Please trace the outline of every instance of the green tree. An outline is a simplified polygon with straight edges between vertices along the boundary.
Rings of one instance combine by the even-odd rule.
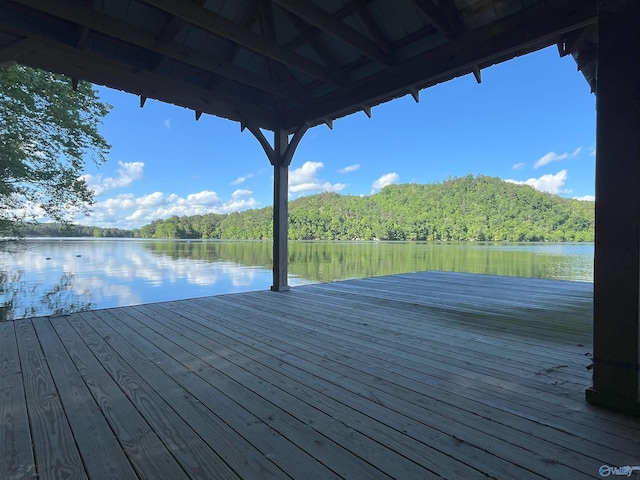
[[[340,240],[363,239],[433,241],[593,241],[594,223],[594,202],[577,201],[537,191],[526,185],[517,185],[492,177],[468,175],[462,178],[451,178],[441,183],[423,185],[417,184],[389,185],[376,194],[363,198],[333,193],[325,193],[299,198],[289,204],[289,238],[301,240]],[[209,214],[202,216],[172,218],[156,221],[140,229],[140,236],[196,238],[253,239],[271,238],[272,207],[223,215]]]
[[[110,146],[98,131],[99,124],[112,107],[99,101],[97,92],[89,83],[79,82],[75,90],[67,77],[24,66],[16,65],[0,68],[0,232],[15,231],[16,225],[43,214],[57,221],[66,221],[72,215],[79,212],[87,213],[93,201],[93,193],[81,177],[86,158],[98,164],[105,162]]]

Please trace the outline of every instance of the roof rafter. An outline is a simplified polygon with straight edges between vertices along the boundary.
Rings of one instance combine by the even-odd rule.
[[[464,27],[459,19],[457,22],[452,18],[457,18],[457,16],[451,14],[447,15],[446,11],[431,0],[411,0],[415,5],[423,11],[426,15],[430,17],[435,28],[439,30],[448,38],[454,38],[462,34]]]
[[[166,22],[155,37],[159,44],[167,44],[171,43],[182,28],[187,24],[184,20],[174,17]],[[159,55],[159,58],[154,67],[152,66],[151,70],[156,70],[169,58],[163,55]],[[197,1],[201,6],[205,0],[192,0]]]
[[[260,13],[260,27],[263,35],[267,41],[275,42],[276,38],[272,8],[272,4],[266,0],[259,0],[258,5]],[[286,82],[296,88],[304,97],[304,91],[290,72],[284,65],[269,58],[268,62],[272,77],[275,81]],[[278,111],[284,111],[284,106],[281,100],[278,100]]]
[[[132,72],[129,66],[112,63],[104,65],[106,74],[100,71],[100,67],[92,66],[99,79],[108,79],[110,87],[130,91],[134,85],[136,92],[131,92],[147,98],[163,99],[170,95],[176,98],[176,104],[193,110],[197,112],[204,113],[239,121],[241,112],[248,111],[263,124],[269,125],[272,129],[275,125],[275,118],[272,113],[264,111],[257,105],[236,99],[232,102],[227,100],[204,87],[199,87],[174,80],[169,80],[151,72]],[[69,52],[69,63],[73,62],[73,68],[77,68],[79,76],[98,84],[100,80],[94,80],[85,74],[86,69],[82,68],[82,60],[78,60],[79,55]],[[37,64],[46,66],[46,61],[40,58]],[[53,62],[48,70],[55,71],[56,66]],[[69,66],[64,69],[69,71]]]
[[[455,37],[462,35],[465,32],[466,28],[459,14],[459,11],[455,7],[455,0],[436,0],[440,7],[444,13],[446,19]]]
[[[393,64],[397,62],[397,56],[393,53],[393,49],[388,39],[369,11],[365,0],[352,0],[355,6],[357,12],[360,17],[380,48],[384,51],[388,58],[390,58]]]
[[[363,104],[371,105],[407,94],[411,87],[425,88],[461,75],[473,72],[476,67],[482,68],[556,43],[559,36],[597,22],[597,3],[574,0],[554,0],[551,13],[549,3],[534,6],[502,19],[456,39],[404,61],[361,82],[356,82],[348,89],[326,95],[315,102],[313,111],[294,109],[289,113],[290,128],[304,121],[317,125],[333,114],[334,118],[358,111]]]
[[[149,71],[133,70],[130,65],[114,61],[104,60],[96,63],[90,53],[60,44],[53,44],[37,37],[28,39],[43,46],[24,53],[20,58],[21,63],[38,67],[53,72],[59,72],[74,78],[79,78],[96,84],[107,85],[112,88],[123,90],[145,98],[154,98],[162,100],[172,97],[172,102],[183,107],[238,121],[240,120],[242,112],[249,111],[254,118],[267,128],[275,128],[277,115],[261,108],[261,106],[243,99],[236,99],[232,102],[223,98],[207,88],[167,78]],[[10,31],[8,27],[0,16],[0,27],[6,31]]]
[[[12,43],[12,44],[0,49],[0,67],[9,64],[14,63],[16,58],[18,58],[22,55],[31,51],[38,47],[41,43],[43,43],[31,38],[25,38]]]
[[[170,41],[160,42],[154,37],[119,20],[98,14],[89,8],[64,0],[16,0],[18,3],[75,23],[86,29],[90,29],[109,36],[116,35],[122,40],[137,46],[189,65],[227,78],[248,86],[271,93],[280,97],[302,102],[306,100],[306,96],[300,90],[296,90],[281,82],[274,82],[259,76],[249,71],[224,62],[212,61],[210,57],[182,45],[178,45]]]
[[[378,45],[354,30],[343,22],[330,16],[322,9],[311,2],[301,2],[298,0],[273,0],[274,3],[298,16],[307,22],[312,24],[329,34],[351,45],[372,59],[387,65],[393,64],[389,56]]]
[[[322,40],[318,35],[321,31],[317,28],[306,23],[300,18],[288,10],[283,10],[290,19],[300,34],[302,39],[304,39],[325,64],[340,85],[348,85],[348,79],[334,58],[331,54]]]
[[[596,32],[596,25],[590,25],[579,31],[574,32],[562,38],[558,43],[558,48],[560,56],[565,56],[581,49],[590,37],[592,37]]]
[[[326,68],[303,56],[281,47],[273,42],[266,41],[263,37],[244,29],[233,22],[201,6],[188,2],[177,2],[169,0],[140,0],[145,3],[167,12],[220,37],[230,40],[252,51],[273,59],[307,74],[330,83],[334,82],[332,75]]]

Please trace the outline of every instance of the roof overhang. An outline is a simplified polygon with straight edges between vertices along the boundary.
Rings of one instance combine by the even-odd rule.
[[[331,124],[334,119],[362,110],[369,115],[373,106],[411,93],[417,100],[419,90],[462,75],[474,74],[478,82],[483,68],[557,43],[561,55],[572,54],[594,89],[597,0],[327,0],[108,0],[0,0],[0,65],[14,61],[140,95],[142,104],[149,97],[195,110],[197,119],[204,112],[258,128],[293,131],[301,125]]]

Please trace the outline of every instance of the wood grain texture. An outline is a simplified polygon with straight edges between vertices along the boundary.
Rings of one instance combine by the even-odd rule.
[[[286,293],[260,291],[78,313],[65,317],[22,320],[1,324],[0,357],[0,416],[11,421],[0,426],[0,438],[9,440],[0,450],[7,478],[24,478],[30,461],[43,479],[56,468],[93,478],[107,478],[116,470],[121,478],[363,479],[486,478],[550,479],[563,478],[597,478],[600,465],[628,465],[640,458],[640,421],[592,407],[584,401],[584,390],[590,383],[589,362],[592,284],[437,272],[424,272],[297,287]]]
[[[31,321],[14,321],[18,341],[19,355],[22,368],[26,404],[29,415],[31,434],[35,456],[37,478],[56,480],[61,478],[76,479],[88,478],[86,472],[58,392],[50,372],[43,352]]]
[[[44,354],[60,399],[68,420],[88,475],[93,478],[113,479],[132,478],[136,475],[118,441],[91,394],[82,377],[77,370],[51,324],[49,319],[33,319],[33,325]]]
[[[14,326],[14,322],[0,322],[0,478],[10,480],[35,478],[35,463],[31,439],[22,375],[18,353]]]

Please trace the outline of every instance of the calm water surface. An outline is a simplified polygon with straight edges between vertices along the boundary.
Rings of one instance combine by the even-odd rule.
[[[253,290],[269,289],[271,282],[271,242],[150,240],[126,239],[28,239],[17,245],[4,245],[0,251],[0,319],[40,315],[68,313],[72,311],[112,307]],[[438,270],[584,281],[593,281],[593,244],[457,244],[385,242],[290,242],[289,284],[293,286],[304,284],[427,270]]]

